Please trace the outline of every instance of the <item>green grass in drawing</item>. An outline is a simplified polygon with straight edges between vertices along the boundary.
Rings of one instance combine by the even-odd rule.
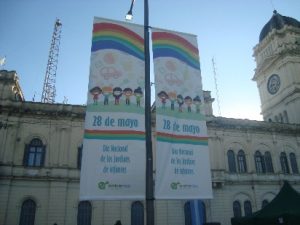
[[[124,102],[126,101],[120,100],[119,104],[117,105],[114,104],[114,102],[109,102],[109,104],[105,105],[101,102],[98,102],[96,105],[95,103],[89,104],[87,106],[87,111],[90,112],[122,112],[133,113],[144,114],[144,108],[140,106],[137,106],[136,102],[128,105]]]
[[[205,120],[205,116],[201,113],[192,112],[184,111],[185,110],[179,111],[178,109],[172,110],[170,109],[172,108],[164,107],[157,107],[156,110],[156,114],[162,115],[164,116],[168,116],[177,118],[188,119],[200,121]]]

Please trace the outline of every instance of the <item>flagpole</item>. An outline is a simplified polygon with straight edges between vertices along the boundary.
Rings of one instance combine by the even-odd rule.
[[[150,63],[149,40],[149,9],[148,0],[144,0],[144,41],[145,63],[145,119],[146,141],[146,225],[154,225],[154,205],[153,174],[153,161],[152,142],[151,119],[151,94],[150,71]]]

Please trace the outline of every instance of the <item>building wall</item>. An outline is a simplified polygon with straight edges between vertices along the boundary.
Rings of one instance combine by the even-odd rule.
[[[209,147],[211,154],[211,163],[213,187],[215,183],[221,183],[214,188],[214,199],[211,201],[212,221],[219,221],[223,224],[230,224],[229,218],[233,216],[232,201],[239,200],[241,204],[246,200],[250,200],[253,212],[261,209],[263,200],[266,199],[270,201],[276,196],[284,180],[288,180],[296,190],[300,191],[300,178],[299,174],[283,174],[280,162],[280,153],[285,152],[288,154],[292,152],[296,153],[298,165],[300,157],[299,126],[294,127],[289,125],[243,120],[219,118],[214,121],[208,122],[208,133],[210,138]],[[230,173],[226,154],[229,149],[233,150],[236,154],[242,148],[246,155],[247,173]],[[256,170],[254,158],[254,154],[258,150],[262,152],[270,151],[273,163],[274,173],[259,174]],[[287,127],[292,129],[288,132]]]
[[[80,171],[77,167],[77,152],[82,143],[84,116],[85,107],[81,106],[54,104],[45,104],[30,102],[2,102],[0,120],[8,126],[0,129],[0,177],[0,224],[11,225],[19,223],[22,202],[26,199],[31,198],[37,203],[36,220],[35,224],[45,225],[62,224],[67,225],[76,224],[79,199],[79,185]],[[300,125],[294,125],[212,117],[207,121],[208,129],[210,156],[212,173],[213,199],[205,201],[207,222],[220,222],[225,225],[230,225],[230,219],[233,215],[232,202],[238,200],[242,205],[245,200],[250,200],[253,211],[261,209],[262,199],[272,200],[278,192],[284,180],[288,180],[294,188],[300,191],[300,174],[282,174],[279,157],[282,150],[287,153],[295,152],[299,168],[300,160]],[[126,225],[131,224],[131,201],[94,201],[92,205],[92,224],[103,225],[112,225],[118,218]],[[155,201],[155,225],[184,225],[184,200],[170,201]],[[42,168],[24,167],[23,160],[25,146],[35,137],[40,138],[46,146],[45,164]],[[270,151],[273,159],[274,173],[270,174],[257,174],[254,161],[255,150]],[[230,173],[227,158],[227,152],[230,148],[236,153],[242,148],[246,155],[247,173]]]

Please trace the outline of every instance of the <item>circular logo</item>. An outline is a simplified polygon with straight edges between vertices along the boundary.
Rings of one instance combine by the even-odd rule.
[[[181,183],[177,182],[172,182],[170,185],[171,189],[176,190],[177,189],[179,184]]]
[[[272,94],[272,95],[277,93],[280,87],[280,77],[276,74],[274,74],[270,76],[268,80],[267,87],[269,93]]]
[[[106,185],[108,184],[107,180],[106,182],[99,182],[98,184],[98,188],[102,190],[105,189],[106,189]]]

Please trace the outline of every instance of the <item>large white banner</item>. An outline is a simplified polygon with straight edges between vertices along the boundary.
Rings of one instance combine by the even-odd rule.
[[[201,78],[199,56],[196,36],[163,30],[157,29],[153,29],[152,36],[154,65],[156,98],[156,132],[157,136],[156,153],[156,166],[155,199],[201,199],[212,198],[212,189],[207,131],[203,107],[202,83]]]
[[[94,18],[89,83],[84,135],[82,164],[80,182],[80,200],[113,199],[144,199],[145,195],[145,131],[144,108],[144,46],[143,27],[131,24],[98,18]]]

